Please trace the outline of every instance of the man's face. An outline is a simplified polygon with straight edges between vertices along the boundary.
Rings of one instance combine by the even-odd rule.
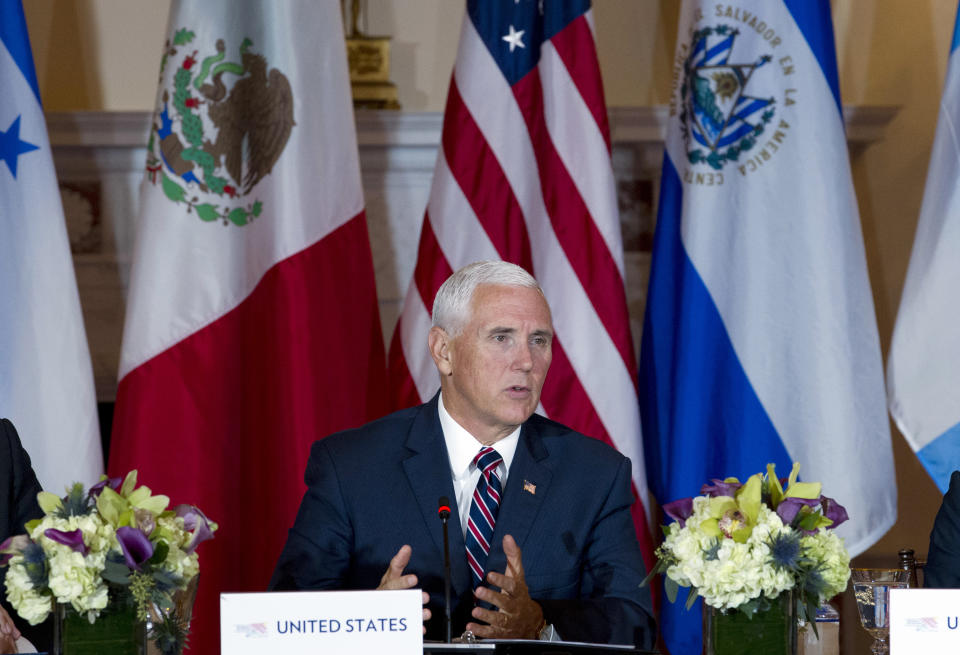
[[[538,289],[499,285],[481,285],[475,290],[471,304],[471,314],[460,335],[451,339],[439,328],[433,328],[430,339],[431,351],[441,373],[444,406],[453,418],[483,443],[491,443],[508,435],[534,412],[538,404],[543,383],[551,361],[553,331],[549,307]]]

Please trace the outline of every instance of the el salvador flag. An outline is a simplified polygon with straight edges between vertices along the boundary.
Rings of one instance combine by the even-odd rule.
[[[103,468],[91,362],[80,307],[69,243],[22,6],[19,0],[1,0],[0,5],[0,418],[9,418],[16,427],[43,488],[60,495],[71,482],[79,481],[86,485],[96,482]]]
[[[851,520],[838,529],[852,555],[862,553],[892,526],[896,517],[896,490],[878,335],[844,133],[829,4],[827,0],[753,0],[736,3],[684,2],[681,11],[674,79],[640,363],[641,410],[648,479],[659,504],[696,494],[709,478],[748,477],[773,463],[784,477],[795,460],[804,479],[822,482],[824,493],[846,506]],[[682,598],[662,606],[661,631],[672,655],[701,653],[700,610],[684,611]]]
[[[887,373],[889,407],[894,420],[941,491],[946,492],[952,471],[960,469],[960,305],[957,294],[960,287],[960,147],[957,142],[960,125],[960,26],[959,22],[955,27],[922,207],[889,355]]]

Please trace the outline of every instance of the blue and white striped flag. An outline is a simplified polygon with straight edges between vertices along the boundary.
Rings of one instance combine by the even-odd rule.
[[[960,469],[960,301],[957,294],[960,283],[960,147],[957,140],[960,127],[960,37],[957,24],[954,30],[938,122],[919,221],[888,360],[888,396],[890,411],[899,428],[941,491],[946,492],[952,470]]]
[[[751,0],[734,5],[685,1],[682,6],[653,258],[641,352],[641,411],[648,479],[659,503],[696,495],[707,479],[760,473],[770,461],[785,475],[795,460],[804,479],[823,482],[824,493],[845,505],[851,520],[837,530],[853,555],[863,552],[891,527],[896,518],[896,489],[878,336],[843,126],[829,3],[825,0]],[[660,626],[672,655],[700,653],[700,612],[685,612],[681,599],[674,605],[665,602]]]
[[[0,415],[14,422],[43,487],[61,495],[66,485],[76,480],[88,484],[96,481],[103,468],[91,364],[62,208],[21,1],[7,0],[0,2]]]

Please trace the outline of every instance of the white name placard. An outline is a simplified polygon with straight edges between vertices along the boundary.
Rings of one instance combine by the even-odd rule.
[[[422,599],[420,590],[400,590],[396,591],[333,591],[311,592],[223,593],[220,598],[221,653],[225,655],[262,655],[266,653],[281,653],[285,655],[339,655],[371,653],[422,654]]]
[[[890,646],[892,655],[955,655],[960,652],[960,589],[890,589]]]

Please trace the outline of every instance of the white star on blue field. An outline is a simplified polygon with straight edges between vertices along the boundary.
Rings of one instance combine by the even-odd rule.
[[[0,160],[4,161],[14,178],[16,178],[17,172],[17,168],[18,156],[31,151],[39,149],[36,145],[27,142],[20,139],[20,121],[21,115],[17,117],[6,131],[0,131]]]

